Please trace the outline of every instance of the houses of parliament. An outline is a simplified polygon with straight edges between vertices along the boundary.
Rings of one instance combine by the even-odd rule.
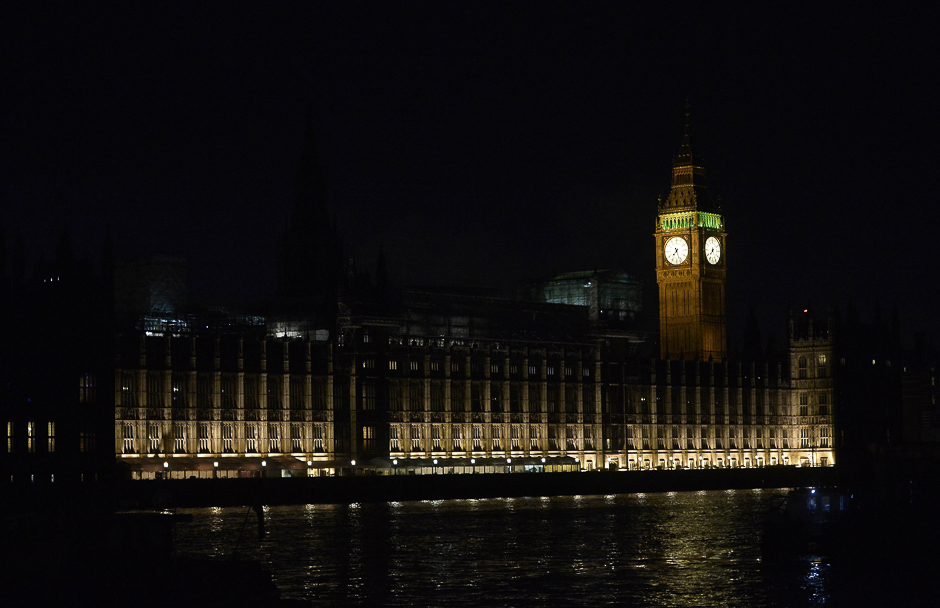
[[[372,281],[342,254],[342,240],[323,204],[323,180],[310,134],[291,218],[280,249],[277,303],[264,315],[184,310],[185,261],[169,258],[119,264],[107,250],[103,291],[114,295],[89,304],[107,311],[100,324],[61,339],[86,345],[67,352],[35,345],[35,334],[22,338],[48,357],[63,357],[64,379],[36,392],[20,359],[5,354],[5,375],[16,379],[2,396],[6,444],[0,464],[7,479],[85,479],[103,470],[131,479],[535,472],[835,465],[842,456],[840,443],[864,445],[872,428],[867,422],[839,427],[853,389],[840,389],[840,373],[851,368],[840,348],[840,332],[853,323],[830,314],[820,319],[803,310],[790,316],[788,349],[774,357],[729,357],[725,309],[728,247],[733,247],[733,230],[707,186],[705,167],[694,151],[687,118],[667,197],[659,201],[649,244],[656,252],[659,331],[643,328],[642,283],[621,270],[577,271],[523,284],[513,299],[481,291],[391,287],[382,256]],[[34,283],[35,292],[51,307],[58,282]],[[17,306],[14,289],[5,290],[5,307]],[[900,373],[899,353],[894,368],[879,373]],[[889,415],[882,426],[902,424]]]

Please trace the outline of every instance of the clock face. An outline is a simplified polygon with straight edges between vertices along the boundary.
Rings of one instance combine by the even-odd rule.
[[[682,264],[687,259],[689,250],[687,241],[681,237],[672,237],[665,243],[665,257],[668,262],[674,265]]]
[[[720,242],[717,238],[712,236],[707,239],[705,243],[705,255],[708,262],[713,265],[717,264],[721,255],[721,246]]]

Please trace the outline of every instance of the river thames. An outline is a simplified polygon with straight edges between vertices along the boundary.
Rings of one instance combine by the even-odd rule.
[[[419,605],[493,606],[568,605],[697,606],[800,606],[839,605],[852,594],[834,576],[829,557],[807,553],[765,556],[761,543],[766,515],[785,495],[785,490],[733,490],[649,494],[266,507],[267,536],[259,542],[255,515],[242,508],[189,509],[194,522],[177,527],[177,554],[195,557],[233,557],[256,560],[271,570],[282,597],[325,606],[368,605],[408,606]]]

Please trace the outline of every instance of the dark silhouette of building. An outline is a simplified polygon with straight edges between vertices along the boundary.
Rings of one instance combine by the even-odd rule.
[[[108,243],[103,254],[104,266],[99,272],[90,259],[75,259],[68,234],[63,231],[52,258],[35,264],[30,271],[26,268],[23,239],[17,236],[12,254],[12,274],[7,274],[5,264],[1,264],[3,290],[0,294],[0,334],[0,417],[5,435],[4,447],[0,452],[0,471],[4,481],[16,485],[35,483],[69,483],[95,480],[113,473],[114,461],[110,440],[114,425],[112,402],[114,360],[113,335],[113,305],[107,295],[111,290]]]

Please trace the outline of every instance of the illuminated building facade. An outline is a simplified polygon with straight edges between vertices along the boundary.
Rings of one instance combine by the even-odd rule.
[[[275,337],[141,337],[124,341],[124,366],[115,373],[115,452],[135,478],[253,476],[265,469],[267,475],[332,475],[366,471],[384,474],[675,468],[754,467],[778,465],[823,466],[833,465],[831,402],[834,397],[826,363],[831,359],[831,338],[795,336],[791,341],[792,374],[782,364],[671,360],[639,356],[614,338],[585,335],[583,342],[507,340],[454,335],[469,333],[444,315],[426,315],[452,328],[435,336],[402,332],[413,313],[396,322],[359,319],[359,324],[347,326],[337,344]],[[562,315],[551,320],[573,327],[588,317],[584,307],[562,307]],[[501,308],[550,311],[554,306],[503,302]]]
[[[823,327],[814,327],[814,318],[807,316],[801,324],[790,318],[790,356],[792,414],[794,418],[793,433],[799,435],[800,458],[814,466],[826,466],[831,462],[834,437],[834,400],[835,396],[832,373],[834,358],[832,319],[827,320]]]
[[[642,285],[625,273],[610,270],[570,273],[524,286],[520,301],[480,293],[387,289],[381,262],[376,286],[360,279],[351,263],[344,272],[320,268],[328,294],[336,294],[335,323],[329,331],[320,324],[278,320],[250,336],[223,323],[205,332],[154,323],[148,335],[128,335],[115,374],[115,451],[135,478],[275,475],[408,474],[617,469],[758,467],[778,465],[827,466],[835,464],[833,441],[832,333],[791,331],[789,362],[752,362],[728,360],[725,323],[726,235],[723,217],[706,193],[703,168],[692,151],[687,123],[667,201],[660,203],[656,234],[660,332],[658,350],[654,337],[638,329]],[[291,229],[299,235],[328,231],[320,243],[334,241],[325,213],[294,213]],[[323,204],[312,185],[297,206]],[[280,289],[291,297],[292,311],[304,312],[299,292]],[[285,245],[285,268],[289,268],[290,250],[305,247],[303,238]],[[315,316],[324,318],[332,306],[318,305]]]

